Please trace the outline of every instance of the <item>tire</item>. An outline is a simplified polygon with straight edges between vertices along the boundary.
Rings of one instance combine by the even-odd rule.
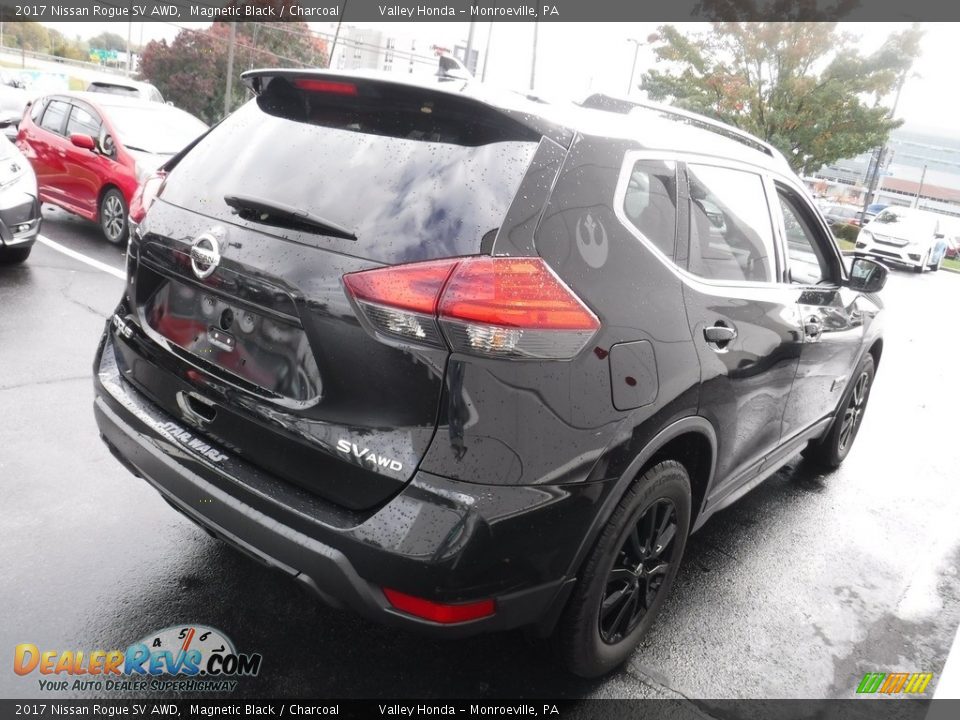
[[[8,247],[0,246],[0,264],[17,264],[25,262],[30,255],[32,248],[32,244],[25,247]]]
[[[631,485],[615,509],[587,559],[558,625],[553,642],[566,669],[582,677],[597,677],[617,667],[630,656],[653,623],[676,575],[689,533],[691,500],[690,480],[686,469],[677,461],[663,461],[649,469]],[[608,608],[601,614],[604,603]]]
[[[102,233],[108,242],[118,245],[125,243],[129,234],[128,215],[128,206],[121,192],[115,188],[110,188],[101,197],[98,216]]]
[[[810,442],[803,452],[804,457],[826,468],[835,469],[842,463],[850,451],[860,427],[867,405],[875,374],[875,363],[871,354],[867,353],[854,374],[851,386],[842,401],[838,413],[827,434],[819,440]],[[847,420],[852,415],[853,424],[849,433],[846,432]]]

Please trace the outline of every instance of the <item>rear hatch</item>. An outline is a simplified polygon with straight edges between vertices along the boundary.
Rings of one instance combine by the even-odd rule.
[[[128,318],[142,329],[142,341],[118,343],[124,375],[162,407],[204,437],[280,477],[347,508],[362,510],[384,502],[410,480],[437,428],[447,351],[380,341],[362,327],[342,287],[343,274],[376,267],[481,253],[496,233],[523,180],[542,133],[488,105],[457,94],[366,79],[348,79],[317,73],[259,72],[246,79],[260,94],[214,129],[174,166],[131,247]]]

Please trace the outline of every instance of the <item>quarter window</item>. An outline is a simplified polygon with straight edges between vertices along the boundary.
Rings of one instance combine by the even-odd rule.
[[[787,246],[787,263],[790,281],[795,284],[812,285],[817,284],[830,277],[830,267],[818,242],[816,234],[805,216],[797,199],[791,197],[782,190],[777,190],[784,223],[784,229]]]
[[[69,110],[70,106],[67,102],[53,100],[48,104],[40,125],[44,129],[57,134],[62,134],[63,121]]]
[[[693,164],[688,166],[690,251],[688,270],[706,280],[770,282],[774,280],[775,260],[772,226],[762,179],[759,174],[727,168]]]
[[[676,163],[666,161],[640,160],[634,166],[630,176],[623,204],[624,214],[640,233],[664,253],[672,261],[675,257],[675,250],[677,219],[677,184]]]

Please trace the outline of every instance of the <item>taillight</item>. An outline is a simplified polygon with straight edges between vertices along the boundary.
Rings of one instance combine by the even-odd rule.
[[[568,359],[579,353],[601,326],[597,317],[553,272],[540,257],[468,257],[388,267],[348,274],[343,277],[345,287],[375,330],[388,336],[440,347],[447,345],[454,351],[488,356],[542,359]]]
[[[129,208],[130,220],[137,225],[142,222],[153,203],[161,193],[166,177],[166,171],[158,170],[143,180],[138,187],[131,200]]]

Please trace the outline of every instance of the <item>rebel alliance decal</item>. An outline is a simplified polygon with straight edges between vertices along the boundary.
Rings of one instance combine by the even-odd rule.
[[[342,453],[350,455],[358,460],[370,462],[375,466],[399,472],[403,467],[402,463],[396,460],[371,452],[369,448],[361,448],[356,444],[351,442],[346,439],[340,439],[337,444],[337,450]]]

